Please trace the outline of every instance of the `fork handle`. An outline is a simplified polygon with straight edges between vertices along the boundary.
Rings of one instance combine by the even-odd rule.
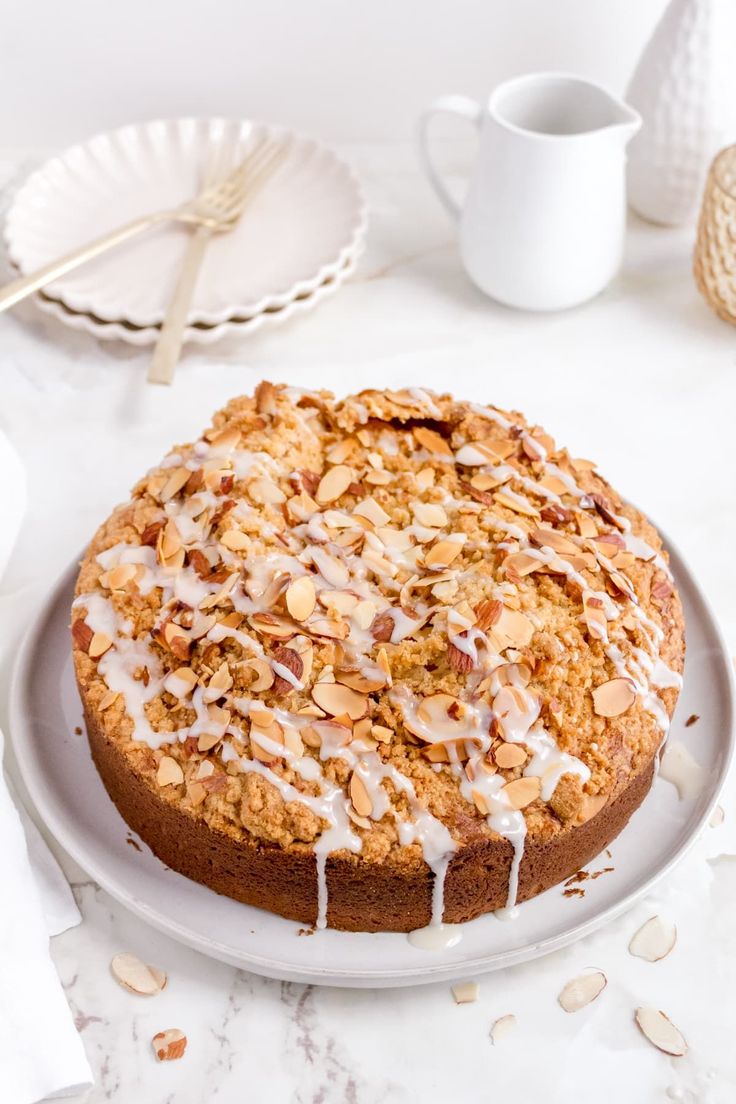
[[[167,211],[160,211],[136,219],[114,230],[44,266],[29,275],[17,279],[6,285],[0,291],[0,312],[14,305],[29,295],[56,279],[117,245],[158,224],[178,217],[177,212]]]
[[[190,307],[203,260],[211,235],[211,230],[205,226],[200,226],[192,231],[174,293],[168,307],[148,372],[148,383],[171,384],[176,366],[179,358]]]

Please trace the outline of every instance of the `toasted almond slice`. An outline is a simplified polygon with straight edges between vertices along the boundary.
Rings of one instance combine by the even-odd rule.
[[[383,470],[374,470],[368,472],[364,477],[364,482],[374,486],[385,486],[393,482],[394,477],[390,472]]]
[[[216,450],[222,453],[231,451],[237,447],[241,439],[241,431],[233,426],[229,426],[221,430],[215,430],[205,436],[210,441],[210,452]]]
[[[539,527],[532,529],[530,534],[531,540],[537,545],[541,547],[549,547],[555,552],[576,555],[580,550],[579,545],[574,542],[568,535],[553,529],[546,527]]]
[[[158,497],[160,502],[165,503],[175,496],[187,483],[192,474],[190,470],[183,466],[173,469],[160,491]]]
[[[688,1045],[682,1034],[665,1013],[651,1007],[638,1007],[635,1013],[635,1020],[641,1031],[650,1042],[660,1050],[672,1056],[682,1056],[688,1051]]]
[[[353,511],[354,516],[366,519],[375,527],[384,526],[390,522],[390,517],[377,501],[373,497],[368,496],[359,503]]]
[[[247,549],[250,545],[250,540],[246,534],[237,529],[231,529],[223,533],[220,539],[220,543],[226,548],[232,551],[241,551]]]
[[[514,574],[521,576],[525,576],[539,570],[544,566],[543,562],[523,551],[519,551],[506,556],[503,562],[503,566],[508,576]]]
[[[319,504],[326,504],[337,500],[343,495],[354,480],[354,471],[345,464],[339,464],[330,469],[321,479],[317,489],[315,497]]]
[[[354,770],[351,775],[349,787],[350,797],[354,808],[357,814],[362,817],[370,817],[373,810],[373,805],[365,785],[363,781]]]
[[[122,695],[117,691],[108,690],[103,696],[99,703],[98,708],[101,712],[105,711],[113,705],[117,699]]]
[[[608,800],[608,796],[606,793],[594,795],[583,794],[582,801],[575,819],[575,823],[579,825],[585,823],[596,815],[604,806]]]
[[[435,543],[426,554],[424,562],[426,567],[436,570],[441,570],[446,568],[460,555],[465,541],[464,535],[461,540],[440,540]]]
[[[366,714],[368,706],[368,700],[366,696],[347,686],[336,683],[321,682],[316,684],[312,689],[312,696],[317,705],[329,715],[335,717],[345,713],[353,721],[361,719]]]
[[[541,791],[541,783],[539,778],[532,776],[520,778],[506,784],[501,791],[509,801],[513,808],[520,810],[532,803],[539,795]]]
[[[595,971],[575,977],[565,985],[558,996],[558,1001],[565,1012],[572,1013],[578,1011],[596,999],[606,986],[607,982],[606,976],[600,971]]]
[[[355,437],[347,437],[339,441],[328,450],[326,456],[329,463],[337,465],[343,464],[358,447],[359,443]]]
[[[509,491],[496,491],[493,497],[497,503],[521,515],[535,518],[539,516],[539,510],[527,499],[523,496]]]
[[[629,944],[629,953],[650,962],[656,962],[666,957],[675,946],[677,938],[677,930],[674,924],[655,915],[643,924],[634,935]]]
[[[527,760],[527,753],[525,749],[518,744],[510,743],[504,743],[495,749],[494,754],[495,761],[500,768],[504,769],[508,769],[520,766]]]
[[[95,632],[90,642],[88,653],[91,658],[99,658],[112,647],[113,642],[111,638],[105,634],[100,632]]]
[[[187,1038],[181,1030],[174,1028],[157,1033],[152,1040],[152,1044],[156,1057],[160,1061],[176,1060],[182,1058],[187,1045]]]
[[[113,568],[100,577],[101,584],[111,590],[117,590],[122,589],[137,576],[137,570],[139,565],[126,563],[122,563]]]
[[[211,733],[201,733],[197,740],[197,747],[200,752],[206,752],[215,747],[222,737],[221,734]]]
[[[478,999],[479,993],[479,987],[478,983],[472,982],[464,982],[452,986],[452,994],[456,1004],[473,1003]]]
[[[314,547],[311,551],[311,557],[319,572],[330,585],[337,588],[345,587],[349,581],[350,575],[347,565],[341,560],[322,549]]]
[[[411,507],[415,518],[419,525],[430,527],[442,528],[449,523],[445,509],[440,504],[416,502]]]
[[[489,633],[489,639],[499,652],[509,647],[518,649],[525,648],[531,641],[534,631],[534,626],[531,620],[522,612],[504,605]]]
[[[413,428],[413,433],[416,440],[420,446],[437,455],[453,458],[453,453],[448,443],[439,433],[426,427],[420,426]]]
[[[495,1021],[492,1026],[490,1032],[491,1042],[495,1045],[508,1035],[515,1027],[517,1022],[516,1017],[512,1014],[506,1014]]]
[[[176,697],[180,699],[188,696],[196,686],[198,681],[197,675],[191,668],[184,666],[170,673],[166,677],[163,684],[165,689]]]
[[[254,630],[261,634],[271,636],[278,638],[284,638],[292,636],[296,630],[295,624],[289,619],[272,614],[266,613],[257,613],[248,618],[249,623]]]
[[[162,787],[173,784],[177,785],[183,782],[184,778],[182,769],[178,762],[170,756],[164,755],[159,763],[157,773],[157,784]]]
[[[195,775],[195,779],[198,781],[212,776],[215,770],[214,765],[210,760],[203,760],[200,764]]]
[[[116,981],[126,990],[137,995],[152,996],[161,992],[166,985],[167,977],[164,972],[145,964],[136,956],[129,952],[122,952],[113,956],[110,965],[111,971]]]
[[[385,744],[390,744],[393,739],[394,733],[390,728],[382,725],[371,725],[371,735],[377,742]]]
[[[349,636],[350,628],[347,622],[332,618],[319,618],[310,622],[308,626],[308,630],[311,634],[337,640],[344,640]]]
[[[336,682],[364,694],[370,693],[383,688],[386,684],[387,680],[384,672],[380,670],[367,674],[360,670],[347,670],[335,669],[335,676]]]
[[[285,597],[286,605],[289,613],[296,621],[303,622],[311,615],[314,610],[316,602],[316,595],[313,581],[310,576],[305,575],[298,578],[288,587]]]
[[[596,687],[592,692],[594,711],[597,715],[605,717],[615,717],[621,715],[629,709],[636,699],[636,692],[633,682],[627,678],[615,678]]]
[[[256,674],[256,679],[248,687],[249,691],[257,693],[270,689],[276,679],[273,670],[270,665],[266,660],[260,658],[256,658],[246,662],[245,667],[253,670]]]
[[[301,758],[304,753],[304,743],[298,730],[287,724],[284,728],[284,747],[297,758]]]

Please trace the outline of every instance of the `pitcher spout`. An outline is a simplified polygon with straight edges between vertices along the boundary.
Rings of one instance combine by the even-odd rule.
[[[623,100],[611,97],[612,118],[605,129],[616,134],[620,139],[622,145],[626,145],[640,129],[642,124],[642,118],[640,114]]]

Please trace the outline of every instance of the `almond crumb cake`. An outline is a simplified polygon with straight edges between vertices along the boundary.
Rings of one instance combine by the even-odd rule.
[[[657,532],[594,471],[518,415],[417,390],[365,392],[345,399],[263,382],[253,396],[233,399],[198,441],[173,449],[99,529],[81,566],[72,613],[74,659],[92,753],[105,786],[126,821],[167,865],[223,894],[305,923],[351,930],[407,931],[513,906],[571,875],[615,838],[647,793],[681,683],[684,645],[682,608]]]

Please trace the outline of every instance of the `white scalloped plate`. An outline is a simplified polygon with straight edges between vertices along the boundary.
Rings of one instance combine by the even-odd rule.
[[[615,867],[607,876],[588,881],[584,898],[564,898],[560,885],[522,905],[517,921],[501,921],[489,914],[463,926],[463,939],[453,948],[432,952],[415,949],[401,933],[347,933],[329,930],[299,939],[299,925],[217,894],[165,867],[142,842],[136,849],[126,842],[133,836],[106,793],[92,761],[86,737],[74,734],[83,721],[73,673],[68,630],[70,606],[78,567],[72,565],[53,590],[23,644],[11,679],[10,732],[22,777],[38,811],[57,840],[97,882],[117,900],[157,928],[201,952],[265,976],[326,985],[370,987],[403,986],[479,974],[538,957],[580,939],[630,907],[673,867],[694,841],[712,812],[733,751],[733,682],[729,656],[706,601],[676,549],[665,539],[685,610],[688,643],[684,684],[669,738],[683,742],[702,768],[702,787],[696,796],[680,801],[673,785],[658,777],[651,792],[611,848],[612,858],[599,857],[590,867]],[[686,728],[685,719],[699,713],[699,723]]]
[[[9,258],[25,274],[133,218],[180,204],[198,193],[212,150],[223,143],[234,150],[232,164],[242,159],[250,145],[269,137],[287,146],[287,158],[254,196],[234,230],[212,238],[197,286],[189,325],[215,326],[236,317],[249,318],[306,296],[336,276],[360,246],[366,230],[366,207],[358,181],[348,166],[330,150],[311,139],[277,126],[214,118],[147,122],[99,135],[49,160],[29,177],[16,194],[7,215],[4,234]],[[160,326],[176,280],[188,234],[186,227],[169,223],[121,245],[49,285],[48,294],[74,312],[92,315],[103,321],[143,327]]]
[[[342,267],[311,292],[301,295],[281,306],[269,308],[251,317],[232,317],[216,325],[197,324],[187,326],[184,333],[184,343],[209,345],[232,333],[241,336],[250,335],[264,326],[282,324],[292,317],[307,313],[322,301],[334,294],[354,271],[362,249],[360,242],[356,252],[347,259]],[[71,311],[61,300],[53,299],[45,293],[37,293],[31,299],[39,309],[70,328],[88,333],[100,340],[121,340],[137,346],[147,346],[155,344],[161,333],[161,326],[138,327],[121,320],[108,322],[86,313]]]

